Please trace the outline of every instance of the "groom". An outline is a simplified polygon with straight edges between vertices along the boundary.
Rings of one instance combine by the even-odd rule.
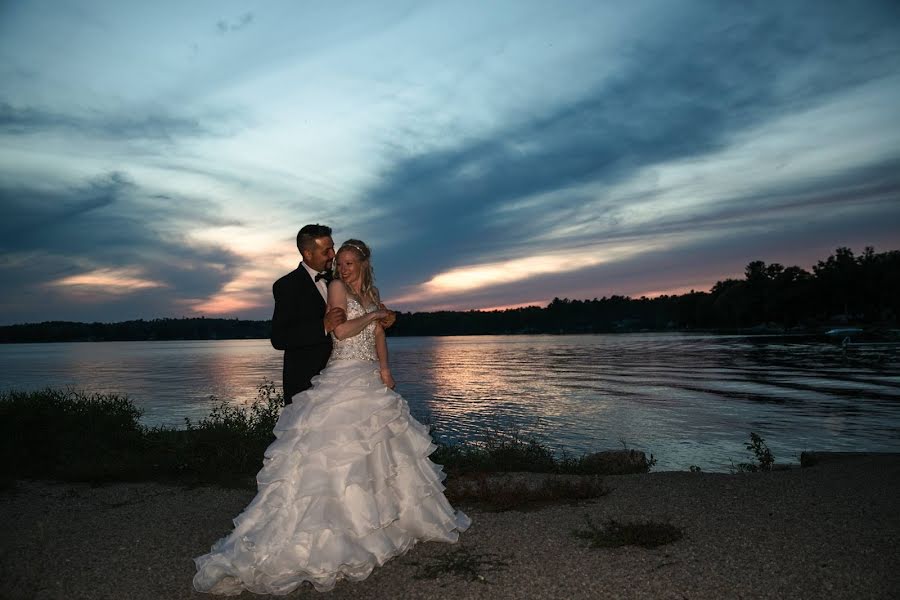
[[[312,223],[303,227],[297,234],[297,246],[303,259],[297,269],[277,280],[273,286],[275,305],[272,320],[271,344],[277,349],[284,351],[283,369],[284,404],[290,404],[294,395],[311,387],[311,380],[326,366],[332,350],[331,332],[347,320],[343,309],[337,307],[327,308],[327,287],[335,254],[331,227]],[[396,316],[391,310],[388,316],[379,322],[386,329],[394,323]]]
[[[297,246],[303,259],[297,269],[277,280],[273,286],[275,305],[272,320],[271,342],[274,348],[284,351],[283,368],[284,402],[290,404],[294,395],[311,387],[311,379],[325,367],[332,351],[331,330],[346,321],[345,311],[339,307],[327,308],[327,286],[335,253],[331,227],[312,223],[303,227],[297,235]]]

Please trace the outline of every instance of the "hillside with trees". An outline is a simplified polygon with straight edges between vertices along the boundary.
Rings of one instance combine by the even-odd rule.
[[[270,321],[206,318],[168,318],[148,320],[141,319],[115,323],[87,323],[56,321],[0,327],[0,343],[83,341],[124,341],[171,340],[251,339],[269,338],[271,328]]]
[[[617,295],[589,300],[554,299],[546,308],[530,307],[491,312],[445,312],[401,314],[395,326],[394,335],[447,335],[537,333],[591,333],[651,330],[736,330],[763,329],[771,331],[812,330],[824,326],[842,324],[895,327],[900,309],[900,251],[877,253],[870,247],[857,257],[849,248],[840,248],[825,260],[817,263],[811,273],[799,267],[753,261],[746,266],[744,279],[727,279],[716,283],[710,291],[636,299]]]

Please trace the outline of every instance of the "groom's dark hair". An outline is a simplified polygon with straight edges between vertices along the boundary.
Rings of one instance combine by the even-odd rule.
[[[332,232],[331,228],[327,226],[318,224],[309,224],[301,228],[297,235],[297,246],[301,253],[304,249],[311,250],[315,248],[315,240],[324,237],[331,236]]]

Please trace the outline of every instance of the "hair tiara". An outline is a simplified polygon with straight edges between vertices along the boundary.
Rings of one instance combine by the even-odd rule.
[[[344,243],[339,250],[347,247],[351,247],[358,251],[364,259],[368,259],[369,256],[364,249],[359,246],[355,244],[349,243]]]

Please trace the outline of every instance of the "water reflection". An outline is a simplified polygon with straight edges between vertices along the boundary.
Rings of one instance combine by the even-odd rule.
[[[143,421],[149,425],[183,426],[185,416],[197,420],[207,414],[214,403],[209,397],[214,396],[236,403],[250,403],[256,396],[256,389],[265,378],[280,380],[281,354],[258,340],[217,341],[115,342],[105,343],[31,344],[0,346],[0,389],[72,388],[77,390],[128,395],[144,412]]]
[[[779,462],[794,460],[805,449],[900,451],[900,362],[897,350],[856,348],[852,353],[812,338],[751,337],[663,334],[603,336],[491,336],[443,338],[391,338],[390,347],[399,392],[409,401],[413,413],[449,439],[470,439],[498,427],[536,437],[552,447],[579,453],[627,445],[656,454],[660,469],[684,469],[693,464],[708,470],[727,470],[731,464],[751,459],[744,446],[751,430],[764,436]],[[144,411],[147,424],[182,425],[184,417],[200,418],[209,413],[211,393],[234,403],[250,403],[264,378],[280,383],[281,355],[264,340],[21,345],[0,346],[0,388],[34,389],[49,386],[128,394]]]
[[[725,337],[647,334],[630,336],[514,337],[453,338],[433,343],[440,348],[418,366],[436,373],[433,390],[423,385],[406,396],[412,401],[425,402],[427,412],[449,438],[463,439],[498,424],[520,430],[553,445],[578,453],[627,444],[657,454],[660,468],[684,468],[693,464],[708,470],[727,470],[731,464],[751,459],[744,446],[751,430],[762,434],[781,461],[796,461],[800,451],[814,449],[900,451],[900,380],[896,351],[866,352],[850,355],[830,344],[808,338]],[[391,340],[397,346],[421,344],[415,340]]]

